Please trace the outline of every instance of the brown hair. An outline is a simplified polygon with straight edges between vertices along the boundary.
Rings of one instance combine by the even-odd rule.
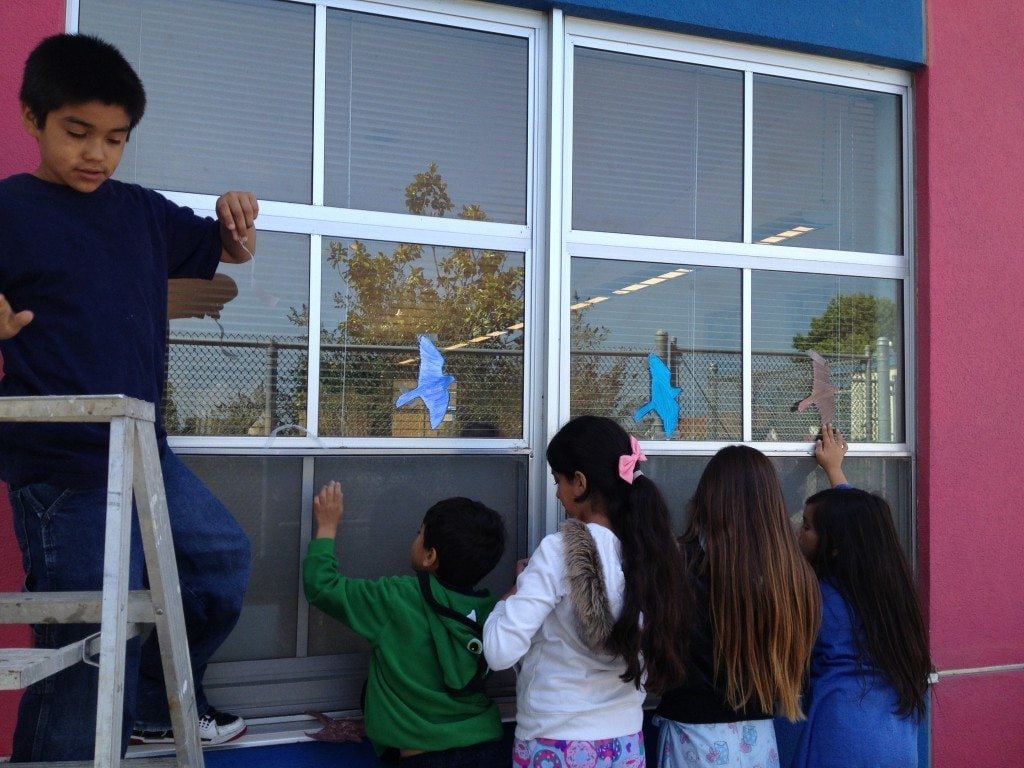
[[[820,622],[821,595],[815,575],[801,553],[787,516],[781,486],[773,465],[762,453],[750,447],[737,445],[723,448],[710,461],[700,478],[691,506],[691,518],[682,539],[699,542],[705,550],[716,679],[724,681],[726,701],[737,711],[751,702],[765,712],[774,708],[791,720],[800,717],[799,696]]]

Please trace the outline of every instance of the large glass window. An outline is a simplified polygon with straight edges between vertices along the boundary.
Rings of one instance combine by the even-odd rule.
[[[80,31],[97,34],[117,46],[139,73],[147,92],[146,116],[132,134],[115,177],[158,189],[218,195],[229,189],[253,190],[258,198],[303,203],[311,202],[313,107],[313,6],[264,0],[85,0],[80,3]]]
[[[296,318],[307,303],[309,291],[309,236],[272,232],[259,233],[258,257],[243,265],[221,265],[213,282],[195,279],[170,280],[169,289],[170,330],[168,352],[168,374],[164,406],[165,422],[169,435],[207,435],[268,436],[283,425],[305,424],[304,397],[308,331]]]
[[[516,12],[514,25],[481,7],[482,19],[450,15],[445,4],[419,9],[297,0],[80,0],[78,29],[113,42],[137,69],[147,89],[148,111],[131,138],[116,177],[153,188],[207,215],[226,189],[254,190],[260,202],[258,244],[253,262],[221,266],[214,280],[175,280],[169,285],[167,379],[163,411],[171,441],[236,516],[254,544],[253,575],[238,628],[219,651],[206,679],[219,704],[249,716],[357,708],[366,666],[362,648],[336,624],[309,608],[301,592],[300,561],[312,528],[309,501],[322,482],[335,477],[345,483],[347,515],[339,546],[346,574],[369,577],[408,573],[408,546],[430,504],[455,494],[477,498],[502,512],[509,532],[506,556],[484,585],[503,592],[513,578],[513,562],[526,554],[530,459],[526,413],[530,254],[539,251],[530,224],[531,204],[538,15]]]
[[[901,281],[845,276],[814,275],[795,272],[755,272],[752,277],[753,295],[752,334],[753,435],[755,440],[810,440],[817,434],[823,413],[854,442],[904,442],[903,411],[904,378]]]
[[[206,678],[219,706],[251,716],[357,708],[366,666],[366,645],[307,605],[301,593],[301,557],[312,530],[310,499],[329,478],[345,484],[347,516],[338,545],[343,573],[369,577],[407,573],[409,542],[430,503],[454,494],[479,498],[505,515],[510,548],[484,585],[502,592],[531,545],[556,528],[560,515],[542,455],[557,426],[578,413],[607,414],[644,442],[650,472],[669,498],[677,529],[706,460],[724,443],[753,442],[776,462],[792,514],[823,481],[809,454],[812,439],[826,413],[852,441],[846,467],[852,482],[888,496],[907,552],[912,552],[913,328],[904,324],[913,292],[912,207],[907,208],[907,73],[602,23],[488,2],[321,0],[77,0],[78,29],[114,42],[137,68],[148,90],[148,113],[133,134],[117,174],[208,215],[225,189],[252,189],[261,201],[255,261],[221,267],[215,281],[172,281],[164,416],[173,445],[228,505],[254,542],[254,572],[239,628],[221,649]]]

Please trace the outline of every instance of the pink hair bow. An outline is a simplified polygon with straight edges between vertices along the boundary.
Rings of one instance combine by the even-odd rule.
[[[625,454],[620,456],[618,465],[620,477],[627,483],[632,484],[635,478],[636,466],[638,462],[645,461],[647,458],[641,449],[638,442],[635,437],[630,436],[631,454]]]

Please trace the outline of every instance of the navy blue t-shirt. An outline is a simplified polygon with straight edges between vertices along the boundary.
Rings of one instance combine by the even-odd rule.
[[[5,374],[0,383],[0,396],[123,394],[156,404],[160,445],[165,438],[159,414],[165,374],[167,280],[171,277],[213,278],[222,249],[217,223],[142,187],[108,179],[93,193],[84,193],[22,173],[0,181],[0,289],[15,311],[32,310],[35,319],[10,340],[0,342]],[[33,482],[48,482],[66,487],[98,487],[106,485],[109,425],[103,424],[0,423],[0,476],[14,488]]]

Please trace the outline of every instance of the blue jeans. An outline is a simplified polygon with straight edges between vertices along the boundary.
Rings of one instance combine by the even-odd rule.
[[[251,565],[249,540],[230,513],[168,447],[161,462],[181,589],[198,712],[202,716],[209,707],[201,681],[209,659],[234,627],[240,612]],[[10,491],[15,531],[23,559],[27,591],[100,590],[102,581],[107,489],[69,490],[45,483],[36,483]],[[90,759],[94,751],[98,669],[84,664],[77,664],[28,688],[21,698],[13,742],[12,762],[75,760]],[[126,663],[123,753],[133,726],[153,730],[168,728],[170,723],[156,632],[143,641],[129,641]],[[98,625],[34,625],[33,632],[36,647],[60,647],[98,630]],[[138,589],[145,584],[144,560],[137,520],[133,515],[130,589]]]

